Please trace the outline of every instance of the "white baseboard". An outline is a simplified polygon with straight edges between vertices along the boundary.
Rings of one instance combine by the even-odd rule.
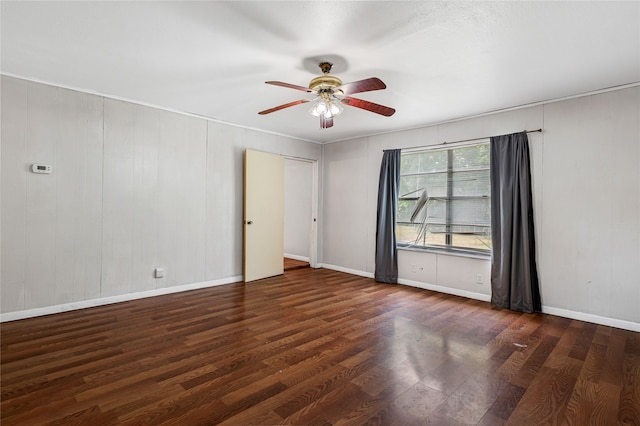
[[[320,267],[350,274],[369,278],[374,278],[374,274],[372,273],[361,271],[334,265],[328,264],[319,264],[319,268]]]
[[[308,257],[285,253],[283,257],[301,261],[309,262],[310,260],[310,258]]]
[[[597,324],[607,326],[633,331],[640,332],[640,323],[595,315],[542,305],[542,312],[548,314]],[[490,302],[491,296],[486,294],[478,293],[447,287],[403,279],[399,279],[398,284],[410,286],[473,299],[488,302]],[[320,264],[317,266],[364,277],[373,278],[374,274],[333,265],[325,264]]]
[[[151,297],[239,282],[244,279],[241,275],[227,278],[172,287],[162,288],[141,292],[112,296],[96,299],[68,303],[52,306],[5,313],[0,313],[0,323],[93,307]],[[579,312],[542,305],[542,312],[548,314],[632,331],[640,332],[640,323]],[[490,295],[462,290],[431,284],[403,279],[399,279],[398,283],[400,284],[488,302],[490,301]],[[317,268],[324,268],[369,278],[375,278],[373,273],[356,270],[328,264],[318,264]]]
[[[442,293],[454,295],[482,301],[489,302],[491,297],[490,295],[463,290],[431,284],[425,283],[409,280],[403,279],[399,279],[397,283],[404,285],[425,289]]]
[[[243,280],[243,276],[236,276],[227,278],[216,280],[163,288],[139,292],[82,301],[73,302],[57,305],[0,314],[0,322],[6,322],[58,313],[75,310],[122,302],[163,295],[198,289],[233,283]]]
[[[548,314],[587,322],[638,332],[640,332],[640,323],[595,315],[547,306],[543,305],[542,308],[542,312]]]
[[[632,331],[640,332],[640,323],[595,315],[542,305],[542,313],[598,324]],[[489,295],[450,288],[436,285],[407,280],[403,279],[399,279],[399,284],[402,284],[425,289],[469,298],[483,301],[490,302],[491,296]]]

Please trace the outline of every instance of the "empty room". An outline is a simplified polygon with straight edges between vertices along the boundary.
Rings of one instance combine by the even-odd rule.
[[[640,425],[640,1],[508,2],[410,1],[0,1],[0,9],[0,330],[0,422],[5,425]]]

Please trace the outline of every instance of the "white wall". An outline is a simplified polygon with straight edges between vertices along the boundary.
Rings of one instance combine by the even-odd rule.
[[[323,201],[324,232],[323,264],[328,267],[372,276],[374,271],[376,205],[379,168],[383,149],[406,148],[542,128],[544,133],[529,133],[533,180],[538,263],[542,301],[546,312],[633,329],[640,329],[640,86],[411,130],[334,143],[324,146],[324,179],[325,189]],[[488,300],[490,295],[489,280],[490,260],[402,250],[399,254],[399,276],[402,283]],[[484,284],[475,283],[477,273],[483,274]]]
[[[545,106],[545,139],[541,178],[543,198],[537,210],[541,212],[542,226],[539,233],[541,241],[539,254],[543,303],[556,308],[573,310],[640,323],[640,87],[595,95]]]
[[[41,309],[38,313],[47,313],[46,308],[94,300],[119,300],[188,285],[204,285],[239,280],[242,273],[242,206],[243,152],[246,148],[317,160],[321,159],[321,145],[223,124],[126,102],[8,77],[2,75],[2,194],[1,309],[3,314]],[[36,162],[52,164],[53,174],[37,175],[29,171],[29,166]],[[165,268],[165,278],[152,278],[155,267]]]
[[[313,163],[292,159],[285,159],[284,188],[285,201],[284,220],[284,253],[290,257],[309,261],[310,234],[312,222],[312,193]]]

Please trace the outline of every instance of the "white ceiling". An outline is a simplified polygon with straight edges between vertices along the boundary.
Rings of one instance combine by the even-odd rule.
[[[368,1],[184,2],[32,2],[3,0],[1,4],[1,69],[3,73],[203,116],[217,120],[318,142],[327,142],[430,124],[640,81],[640,2],[373,2]],[[346,83],[375,76],[386,82],[387,90],[359,93],[356,97],[396,108],[396,114],[389,118],[348,106],[332,128],[320,130],[318,120],[307,113],[307,104],[260,116],[257,111],[311,96],[296,90],[263,84],[270,79],[305,86],[320,72],[315,63],[327,58],[335,63],[333,73]]]

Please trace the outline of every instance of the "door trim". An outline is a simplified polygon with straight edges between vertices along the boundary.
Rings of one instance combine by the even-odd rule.
[[[311,268],[316,268],[320,267],[318,260],[318,225],[319,221],[318,216],[319,194],[319,160],[283,155],[284,159],[311,163],[312,167],[311,188],[311,225],[309,243],[309,263]]]

